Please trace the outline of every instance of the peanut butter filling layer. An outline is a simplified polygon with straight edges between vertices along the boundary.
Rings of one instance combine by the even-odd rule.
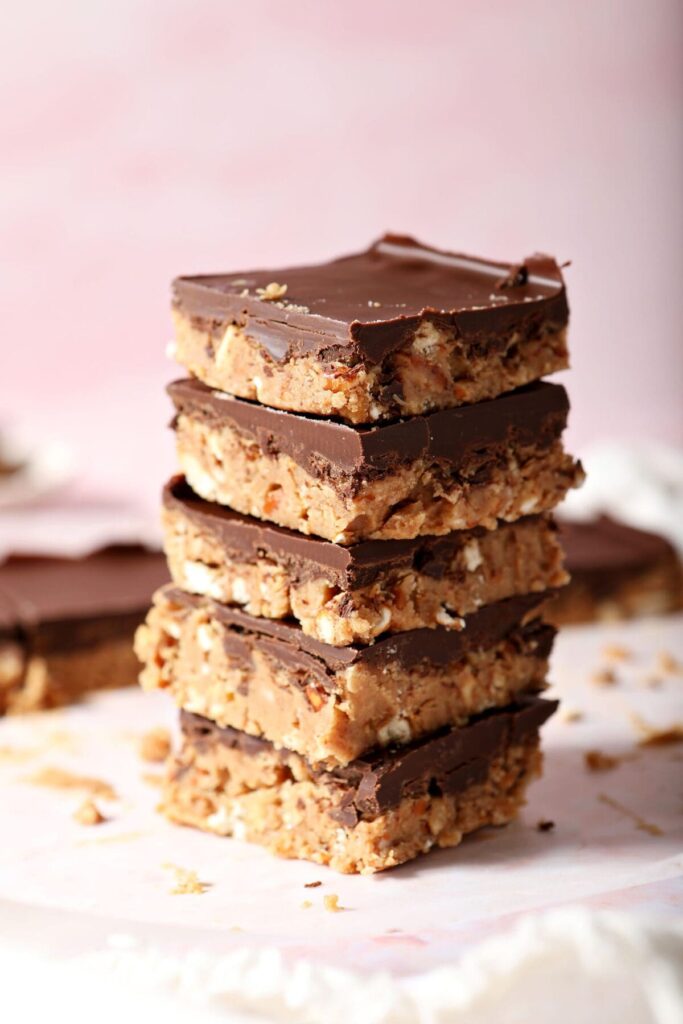
[[[197,320],[174,310],[175,333],[174,358],[194,376],[214,388],[279,409],[340,418],[350,423],[361,424],[428,412],[490,399],[568,367],[566,329],[539,328],[537,333],[525,337],[520,330],[510,330],[497,347],[477,348],[425,319],[410,341],[375,364],[359,362],[353,365],[337,360],[321,362],[318,355],[303,353],[278,362],[238,323],[223,324],[217,329],[211,321]],[[391,379],[392,387],[387,389],[386,380]]]
[[[144,689],[167,689],[179,707],[299,753],[312,763],[347,764],[368,749],[396,742],[405,743],[446,725],[459,724],[487,708],[506,705],[521,693],[544,688],[554,631],[537,620],[503,626],[495,640],[468,640],[467,619],[461,635],[444,630],[401,634],[365,649],[336,648],[310,641],[306,650],[300,632],[293,627],[280,627],[280,636],[258,634],[258,620],[251,621],[255,631],[249,633],[242,617],[235,622],[225,621],[226,612],[210,600],[190,597],[170,588],[158,592],[146,622],[137,632],[136,652],[145,665],[139,679]],[[485,613],[491,618],[503,620],[506,610],[504,602]],[[468,627],[474,634],[476,621]],[[531,607],[526,616],[537,614]]]
[[[560,587],[568,580],[562,566],[562,553],[554,524],[544,517],[532,517],[498,527],[495,531],[461,531],[441,540],[434,538],[409,545],[384,543],[384,564],[377,544],[332,551],[332,545],[292,538],[288,532],[260,526],[251,519],[222,511],[196,498],[181,500],[188,490],[182,480],[167,487],[163,517],[166,552],[173,581],[187,591],[243,608],[250,615],[278,619],[296,619],[305,634],[336,646],[370,642],[380,635],[420,628],[458,627],[460,618],[485,605],[514,595]]]

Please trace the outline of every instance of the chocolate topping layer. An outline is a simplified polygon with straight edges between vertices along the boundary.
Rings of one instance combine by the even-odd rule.
[[[395,569],[414,567],[424,574],[439,579],[444,575],[456,552],[462,548],[474,537],[486,535],[489,531],[482,527],[458,531],[442,537],[421,537],[411,540],[367,541],[346,547],[276,526],[268,526],[258,520],[196,496],[183,476],[175,476],[165,486],[163,494],[164,506],[192,522],[199,530],[218,539],[229,553],[237,554],[247,561],[264,557],[285,565],[293,578],[299,580],[321,577],[345,590],[366,586],[383,574]],[[540,516],[529,516],[520,522],[541,520]],[[506,529],[506,524],[501,524],[500,529]]]
[[[495,336],[517,330],[529,336],[544,327],[557,331],[568,322],[568,307],[562,274],[553,257],[535,254],[515,266],[430,248],[409,237],[387,234],[366,251],[319,265],[176,278],[173,284],[173,304],[188,317],[219,324],[238,323],[277,360],[311,352],[324,360],[376,363],[410,340],[424,319],[474,344],[495,344]],[[286,294],[275,302],[264,300],[263,291],[271,283],[286,285]]]
[[[333,674],[357,663],[393,662],[404,669],[424,661],[443,667],[462,657],[467,650],[492,647],[513,631],[536,638],[538,658],[548,656],[556,630],[536,619],[523,625],[523,621],[549,596],[549,592],[512,597],[484,607],[465,618],[465,627],[459,631],[442,628],[413,630],[380,638],[373,644],[366,646],[355,645],[339,647],[324,643],[303,633],[298,625],[271,619],[257,618],[203,596],[193,595],[173,586],[164,589],[164,596],[173,603],[189,610],[204,608],[226,628],[225,647],[228,652],[239,658],[249,659],[251,648],[257,645],[277,661],[306,676],[314,676],[326,690],[334,688]]]
[[[589,521],[560,520],[559,525],[561,539],[566,553],[566,567],[572,576],[581,576],[622,573],[629,574],[647,569],[662,561],[677,557],[671,544],[662,536],[631,527],[605,516]]]
[[[361,428],[326,419],[280,411],[233,397],[210,388],[196,380],[186,379],[170,383],[168,390],[178,413],[208,419],[216,424],[227,423],[252,438],[265,454],[285,453],[313,476],[327,476],[335,471],[360,479],[388,472],[399,465],[425,458],[447,462],[456,468],[464,466],[468,459],[510,444],[547,448],[559,437],[566,424],[569,407],[566,391],[560,384],[536,383],[489,401],[402,420],[382,426]]]
[[[504,709],[492,709],[472,718],[465,727],[441,730],[425,739],[400,747],[396,746],[370,752],[347,766],[328,771],[311,770],[311,774],[335,789],[340,800],[330,813],[346,827],[353,827],[360,818],[371,819],[396,806],[404,799],[424,795],[456,794],[486,778],[491,760],[506,748],[535,736],[541,726],[556,710],[558,702],[529,695]],[[180,717],[183,734],[199,750],[220,742],[251,756],[274,747],[269,742],[228,727],[220,727],[206,718],[181,710]],[[282,751],[283,759],[289,752]]]
[[[0,635],[30,643],[35,652],[59,651],[93,644],[108,636],[130,633],[142,621],[154,591],[169,579],[163,555],[134,545],[118,545],[102,549],[82,558],[67,558],[27,555],[12,556],[0,565]]]

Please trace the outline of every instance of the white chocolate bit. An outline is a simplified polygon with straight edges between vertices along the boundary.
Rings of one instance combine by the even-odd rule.
[[[180,459],[181,467],[192,489],[199,495],[207,500],[215,500],[215,484],[210,474],[206,473],[199,463],[194,457],[187,453],[180,453]]]
[[[209,594],[214,582],[214,573],[202,562],[187,560],[183,566],[183,586],[190,592],[203,595]]]
[[[217,811],[207,817],[206,822],[207,827],[213,831],[221,833],[229,832],[233,825],[232,817],[225,806],[221,806]]]
[[[520,509],[522,515],[527,515],[533,513],[537,509],[538,505],[538,497],[532,497],[527,499],[521,504]]]
[[[316,624],[318,635],[323,642],[328,643],[334,643],[335,627],[334,618],[328,613],[323,613],[317,616]]]
[[[465,621],[462,617],[455,616],[448,611],[444,606],[436,614],[435,618],[438,624],[447,628],[453,628],[459,630],[463,629],[465,626]]]
[[[249,602],[250,598],[246,581],[240,577],[235,577],[232,583],[232,600],[238,604],[245,605]]]
[[[466,544],[463,550],[463,557],[468,571],[473,572],[483,563],[483,559],[481,553],[478,541],[474,539]]]
[[[372,626],[372,635],[377,636],[389,626],[392,618],[391,610],[387,607],[383,607],[380,611],[380,616],[376,623]]]
[[[412,736],[411,730],[407,721],[399,716],[396,716],[378,730],[378,740],[381,745],[387,745],[392,742],[403,743],[409,742]]]
[[[216,366],[219,366],[226,361],[233,343],[239,336],[239,331],[235,324],[229,324],[226,329],[220,344],[216,352],[215,359]]]
[[[211,630],[207,623],[202,623],[197,630],[197,638],[200,648],[205,652],[210,651],[212,646],[212,639]]]

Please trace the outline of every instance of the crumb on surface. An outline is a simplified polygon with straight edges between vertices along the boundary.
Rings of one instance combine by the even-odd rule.
[[[630,661],[633,657],[633,652],[628,648],[622,645],[616,644],[608,644],[602,650],[602,656],[606,659],[612,661]]]
[[[617,676],[613,669],[605,667],[597,670],[591,675],[591,681],[595,684],[601,686],[606,686],[615,685],[617,682]]]
[[[268,302],[274,302],[283,298],[287,292],[287,285],[275,282],[271,282],[264,287],[256,289],[256,295],[261,301]]]
[[[573,708],[564,708],[561,712],[561,717],[564,722],[568,723],[572,723],[584,720],[584,714],[581,710]]]
[[[661,675],[654,673],[649,673],[643,677],[643,684],[650,689],[656,689],[662,686],[663,680]]]
[[[586,767],[589,771],[596,772],[608,771],[617,767],[620,763],[620,758],[606,754],[598,750],[590,750],[584,753],[584,762]]]
[[[95,802],[91,799],[86,799],[77,809],[74,813],[73,817],[78,823],[88,826],[92,826],[104,823],[108,820],[100,811]]]
[[[312,907],[313,903],[309,900],[303,900],[301,904],[301,909],[308,909]]]
[[[167,759],[171,751],[171,738],[169,730],[163,727],[156,727],[144,734],[140,742],[139,752],[142,760],[151,763],[162,763]]]
[[[164,868],[173,872],[175,879],[175,884],[169,893],[174,895],[181,894],[203,894],[211,887],[209,883],[202,881],[195,870],[185,868],[169,863],[163,865]]]
[[[683,664],[679,661],[668,651],[659,651],[657,657],[657,667],[659,671],[666,675],[678,675],[683,674]]]
[[[539,832],[549,832],[554,830],[555,826],[555,821],[542,819],[538,821],[536,827]]]
[[[31,776],[26,777],[22,780],[35,785],[56,789],[68,790],[81,789],[93,796],[108,800],[114,800],[118,799],[116,792],[112,786],[103,780],[94,777],[80,776],[63,769],[52,767],[45,767]]]
[[[612,797],[604,793],[600,793],[597,798],[604,804],[614,809],[631,820],[639,830],[643,831],[653,836],[662,836],[664,833],[660,827],[647,821]]]
[[[324,909],[330,912],[338,912],[343,909],[339,904],[339,898],[337,894],[326,894],[323,899]]]
[[[163,784],[164,778],[162,773],[144,772],[140,777],[142,781],[151,786],[158,788]]]
[[[683,723],[678,722],[666,727],[653,727],[639,715],[633,714],[632,719],[641,736],[638,742],[638,746],[643,747],[666,746],[683,742]]]
[[[305,888],[314,888],[318,887],[322,885],[322,883],[319,879],[314,881],[303,884]]]

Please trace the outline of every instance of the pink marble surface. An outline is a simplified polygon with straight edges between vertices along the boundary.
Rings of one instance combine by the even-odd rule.
[[[37,431],[66,438],[75,448],[82,484],[89,493],[135,496],[150,503],[172,462],[162,385],[172,372],[162,355],[169,332],[168,282],[174,274],[323,258],[363,245],[386,228],[407,231],[438,244],[513,259],[540,247],[574,262],[568,274],[573,309],[572,442],[579,447],[598,436],[681,438],[683,205],[679,184],[683,163],[679,44],[683,10],[674,0],[577,2],[424,0],[418,5],[393,0],[280,3],[270,0],[240,3],[125,0],[103,5],[78,1],[16,5],[3,26],[0,65],[5,95],[0,200],[4,265],[0,286],[3,325],[0,419],[21,419]]]

